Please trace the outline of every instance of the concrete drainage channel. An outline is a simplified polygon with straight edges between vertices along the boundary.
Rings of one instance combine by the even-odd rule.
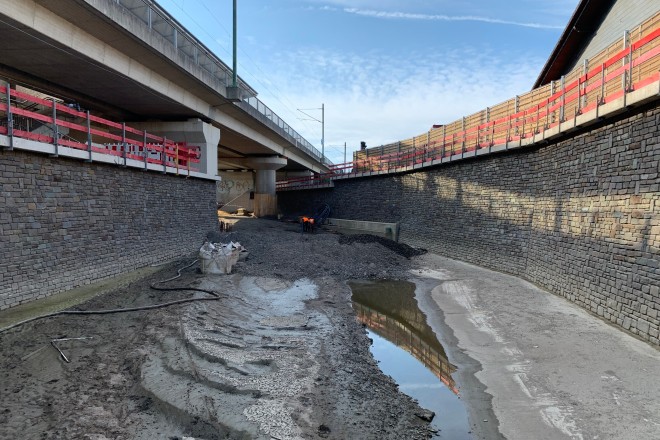
[[[390,223],[343,219],[333,218],[328,218],[326,227],[330,230],[347,234],[370,234],[387,238],[396,242],[398,241],[399,231],[399,223]]]
[[[406,281],[382,280],[380,281],[351,281],[353,307],[359,321],[367,327],[369,336],[372,341],[371,351],[381,370],[396,381],[401,391],[416,399],[424,410],[418,417],[432,421],[431,426],[435,431],[434,439],[472,440],[465,404],[459,398],[459,392],[452,375],[457,368],[448,361],[444,349],[433,331],[426,322],[426,316],[418,307],[415,297],[415,284]]]

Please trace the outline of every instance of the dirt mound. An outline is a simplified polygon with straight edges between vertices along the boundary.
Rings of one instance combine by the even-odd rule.
[[[408,258],[419,255],[425,254],[427,250],[419,248],[414,248],[408,245],[401,243],[382,237],[369,234],[357,234],[355,235],[342,235],[339,239],[339,244],[368,243],[377,243],[402,256]]]

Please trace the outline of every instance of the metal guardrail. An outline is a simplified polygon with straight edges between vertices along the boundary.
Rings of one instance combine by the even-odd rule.
[[[575,127],[575,121],[598,119],[601,107],[637,90],[653,84],[660,84],[660,12],[626,35],[624,40],[606,49],[596,57],[591,69],[583,66],[571,72],[559,81],[539,88],[500,104],[446,125],[437,127],[419,136],[395,143],[356,152],[353,161],[342,164],[331,165],[328,173],[276,182],[278,190],[308,189],[332,186],[334,180],[376,174],[401,172],[480,154],[488,154],[499,148],[507,149],[531,144]],[[634,42],[629,35],[633,33],[638,35]]]
[[[174,18],[154,1],[150,0],[113,0],[131,14],[143,22],[152,30],[168,41],[184,56],[216,79],[218,86],[226,87],[232,84],[232,69],[219,58],[200,41],[189,32]],[[329,163],[313,145],[305,139],[261,101],[256,96],[257,92],[239,77],[238,86],[247,98],[235,103],[241,109],[317,160]]]
[[[63,104],[54,99],[44,99],[23,91],[13,90],[10,83],[0,86],[0,134],[8,137],[9,145],[5,148],[13,149],[15,137],[52,145],[54,157],[59,154],[60,147],[65,147],[84,152],[87,161],[92,161],[93,153],[117,157],[120,165],[126,165],[128,159],[141,162],[146,170],[150,164],[159,166],[164,173],[170,168],[178,174],[183,173],[189,175],[191,171],[199,172],[200,154],[199,149],[130,127],[124,123],[111,121]]]

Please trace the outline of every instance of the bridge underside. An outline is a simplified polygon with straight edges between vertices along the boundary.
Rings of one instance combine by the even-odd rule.
[[[282,143],[278,135],[258,121],[247,117],[244,111],[222,96],[211,86],[204,84],[165,56],[154,52],[100,13],[73,0],[61,0],[57,2],[42,2],[43,6],[54,12],[63,14],[82,31],[92,34],[102,42],[140,62],[128,65],[128,69],[148,69],[160,75],[153,81],[161,81],[162,77],[208,102],[209,114],[194,110],[175,98],[159,92],[122,73],[127,66],[118,66],[117,70],[96,60],[75,51],[58,41],[57,33],[70,32],[53,25],[54,39],[0,12],[0,31],[4,41],[0,48],[0,75],[15,83],[22,84],[70,102],[75,102],[101,116],[110,119],[129,122],[146,121],[183,121],[198,118],[221,129],[222,135],[218,150],[218,169],[246,169],[232,159],[279,154],[271,149],[240,133],[212,117],[215,109],[222,113],[222,120],[239,120],[250,130],[258,131],[266,139],[275,143]],[[309,168],[290,157],[285,170],[304,170]],[[74,32],[66,37],[74,42],[76,38],[87,38]]]

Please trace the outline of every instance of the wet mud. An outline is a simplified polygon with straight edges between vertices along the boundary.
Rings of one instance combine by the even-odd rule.
[[[396,382],[382,373],[369,351],[369,340],[363,325],[356,320],[345,280],[366,273],[372,276],[405,275],[407,259],[375,243],[339,244],[337,237],[327,233],[308,237],[269,222],[251,221],[247,227],[234,226],[252,257],[236,266],[234,275],[209,277],[190,270],[172,284],[213,290],[220,295],[219,301],[206,301],[149,311],[87,317],[73,316],[39,320],[0,334],[0,438],[43,439],[232,439],[348,439],[425,439],[433,435],[428,422],[419,417],[421,409],[413,399],[399,391]],[[76,307],[82,310],[134,307],[203,295],[199,292],[157,292],[149,289],[150,283],[170,277],[189,259],[163,268],[152,276],[94,298]],[[283,261],[289,251],[293,257],[316,252],[311,261]],[[58,346],[69,362],[51,345],[52,338],[90,338],[58,342]],[[374,269],[372,259],[390,262]]]

